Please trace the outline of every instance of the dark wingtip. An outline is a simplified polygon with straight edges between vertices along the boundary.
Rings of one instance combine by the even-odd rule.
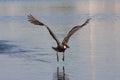
[[[88,18],[86,22],[89,23],[89,21],[93,18]]]
[[[28,21],[32,21],[29,19],[32,17],[34,17],[30,14],[28,15],[27,16]]]
[[[30,13],[28,16],[27,14],[28,19],[32,16],[33,17]]]
[[[27,14],[28,20],[28,21],[36,25],[44,26],[44,23],[43,23],[39,21],[30,14],[28,16]]]

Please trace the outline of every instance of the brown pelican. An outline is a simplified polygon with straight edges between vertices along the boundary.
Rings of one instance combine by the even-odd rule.
[[[38,20],[30,14],[29,16],[28,14],[28,21],[36,25],[45,26],[48,30],[50,34],[56,42],[57,43],[57,47],[52,47],[52,49],[54,49],[57,53],[56,52],[57,57],[57,61],[59,61],[58,52],[63,52],[63,56],[62,60],[64,61],[64,53],[67,48],[69,48],[68,44],[67,44],[70,38],[76,31],[80,29],[87,24],[88,24],[91,18],[87,19],[82,25],[78,25],[74,27],[69,31],[67,35],[63,40],[61,43],[56,36],[50,28],[45,24]]]

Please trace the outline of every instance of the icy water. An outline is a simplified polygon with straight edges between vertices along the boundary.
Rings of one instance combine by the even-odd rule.
[[[0,80],[120,80],[120,23],[120,14],[119,7],[120,1],[118,0],[86,0],[0,0]],[[45,27],[40,27],[32,24],[27,21],[27,15],[31,14],[46,24],[54,31],[58,38],[62,41],[70,29],[76,25],[80,25],[88,18],[92,17],[90,23],[74,34],[71,38],[69,42],[70,49],[66,50],[65,58],[65,62],[62,62],[62,54],[59,54],[60,58],[60,62],[56,62],[56,52],[52,50],[51,46],[56,46],[56,42],[52,38]]]

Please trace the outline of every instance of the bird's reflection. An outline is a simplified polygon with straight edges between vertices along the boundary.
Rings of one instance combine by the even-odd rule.
[[[63,65],[62,70],[62,71],[58,68],[60,67],[57,67],[57,71],[54,75],[54,76],[53,80],[69,80],[69,79],[66,73],[65,72],[65,67]]]

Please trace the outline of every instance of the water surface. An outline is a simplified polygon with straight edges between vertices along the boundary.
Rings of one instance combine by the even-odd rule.
[[[59,74],[61,78],[64,73],[67,80],[119,80],[120,78],[120,51],[119,47],[120,43],[120,30],[119,26],[120,18],[119,12],[120,6],[119,7],[120,1],[116,0],[109,0],[109,2],[106,0],[100,0],[102,1],[96,0],[65,0],[67,1],[61,0],[59,1],[57,0],[6,0],[1,0],[0,3],[0,75],[0,80],[57,80],[57,75]],[[73,26],[83,24],[86,19],[91,17],[92,19],[89,24],[84,27],[79,31],[72,36],[69,42],[70,49],[66,50],[65,58],[65,62],[62,62],[62,54],[59,54],[61,61],[58,63],[56,60],[56,52],[52,50],[51,46],[56,46],[55,42],[44,27],[35,26],[27,21],[27,15],[31,14],[49,26],[55,33],[61,41],[65,37],[68,32]]]

